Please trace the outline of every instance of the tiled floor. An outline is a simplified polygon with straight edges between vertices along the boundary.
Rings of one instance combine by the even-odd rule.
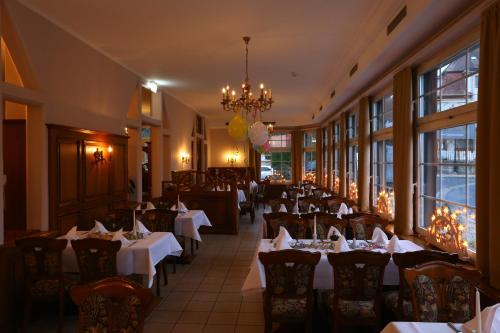
[[[169,274],[169,285],[162,288],[161,293],[163,299],[159,305],[148,318],[145,332],[150,333],[187,332],[191,333],[202,332],[215,332],[219,333],[232,332],[263,332],[263,322],[262,299],[260,294],[243,297],[240,292],[261,235],[262,213],[258,213],[254,225],[250,223],[249,216],[245,216],[240,219],[240,230],[238,235],[202,235],[203,240],[197,252],[197,256],[190,265],[177,265],[177,274]],[[54,318],[45,316],[32,322],[29,332],[57,332],[57,326]],[[65,332],[76,332],[77,320],[76,315],[65,315]]]

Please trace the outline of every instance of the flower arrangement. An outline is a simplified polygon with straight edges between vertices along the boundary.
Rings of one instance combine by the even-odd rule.
[[[451,212],[448,206],[444,206],[436,208],[434,213],[431,217],[430,225],[427,227],[428,235],[428,241],[433,244],[446,250],[457,252],[463,257],[467,257],[468,242],[463,237],[466,228],[465,227],[464,219],[466,215],[466,209],[462,210],[458,210]]]
[[[394,192],[390,192],[390,193],[384,190],[383,190],[379,192],[377,199],[377,211],[381,216],[386,217],[391,219],[393,218],[394,196]]]
[[[357,201],[358,199],[358,190],[356,182],[351,182],[350,186],[349,187],[349,199],[353,201]]]

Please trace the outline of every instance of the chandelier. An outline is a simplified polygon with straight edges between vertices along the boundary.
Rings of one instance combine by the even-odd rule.
[[[263,82],[260,85],[260,94],[258,98],[254,97],[251,91],[251,86],[249,82],[248,71],[248,44],[250,40],[249,36],[243,37],[246,47],[246,76],[242,86],[241,96],[238,98],[234,89],[231,90],[230,86],[228,85],[222,89],[222,99],[221,103],[223,107],[223,110],[237,112],[242,109],[248,113],[251,112],[255,118],[257,111],[262,112],[271,109],[273,102],[271,89],[265,91]]]

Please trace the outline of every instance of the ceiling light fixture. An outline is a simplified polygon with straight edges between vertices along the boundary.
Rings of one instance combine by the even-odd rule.
[[[252,112],[254,119],[257,112],[262,112],[271,109],[272,105],[274,102],[272,98],[272,93],[271,89],[265,91],[263,82],[260,85],[260,96],[256,99],[251,92],[251,86],[249,82],[248,71],[248,45],[251,37],[246,36],[243,37],[246,47],[246,74],[245,79],[242,85],[242,92],[239,98],[236,95],[236,90],[232,89],[228,85],[222,89],[222,99],[221,103],[223,107],[223,110],[237,112],[243,108],[247,113]]]

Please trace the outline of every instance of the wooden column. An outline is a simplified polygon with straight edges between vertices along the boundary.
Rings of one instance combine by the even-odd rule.
[[[342,113],[339,119],[340,126],[339,141],[339,171],[340,187],[339,194],[345,198],[347,194],[347,185],[346,172],[347,168],[346,163],[346,153],[347,155],[346,146],[346,121],[347,113]]]
[[[370,125],[369,118],[369,97],[362,97],[359,102],[359,109],[358,113],[359,117],[358,138],[358,154],[359,158],[358,163],[359,163],[358,184],[358,199],[361,211],[368,211],[369,209],[370,160],[370,136],[369,129]]]

